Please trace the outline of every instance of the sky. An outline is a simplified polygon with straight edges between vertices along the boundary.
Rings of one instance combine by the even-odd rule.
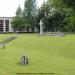
[[[24,6],[24,1],[26,0],[0,0],[0,17],[10,17],[15,16],[15,13],[18,6],[20,5],[23,10]],[[38,0],[38,6],[40,7],[44,1],[45,0]]]

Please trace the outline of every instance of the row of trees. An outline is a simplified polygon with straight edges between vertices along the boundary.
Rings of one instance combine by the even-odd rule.
[[[72,0],[49,0],[45,3],[43,3],[43,4],[39,10],[38,15],[36,16],[40,16],[41,15],[40,19],[42,19],[44,23],[44,30],[47,31],[66,31],[75,32],[75,0],[71,1]],[[39,20],[39,17],[38,18]]]
[[[36,0],[25,0],[24,7],[23,11],[19,5],[18,9],[16,11],[16,15],[13,19],[12,24],[12,28],[16,31],[24,31],[25,29],[29,30],[29,28],[32,28],[33,30],[35,23],[34,25],[35,21],[36,9]]]
[[[23,12],[20,7],[19,5],[19,9],[18,7],[16,14],[16,17],[13,18],[12,26],[14,29],[15,30],[19,30],[24,31],[26,27],[26,29],[32,28],[33,31],[34,27],[37,27],[39,30],[39,23],[41,19],[43,21],[44,31],[52,31],[50,32],[55,31],[55,32],[58,31],[66,31],[75,32],[75,0],[70,1],[72,0],[49,0],[46,2],[44,2],[42,6],[37,10],[36,4],[36,0],[25,0],[24,8]]]

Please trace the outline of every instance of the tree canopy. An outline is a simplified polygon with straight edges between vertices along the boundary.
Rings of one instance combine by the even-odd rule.
[[[75,32],[75,0],[70,1],[72,0],[47,0],[47,2],[44,2],[42,6],[38,9],[37,10],[37,5],[36,0],[25,0],[24,4],[24,8],[25,9],[21,10],[20,5],[16,11],[16,15],[14,19],[13,17],[13,23],[12,21],[13,26],[12,27],[17,30],[24,30],[26,28],[32,28],[32,30],[35,26],[39,28],[39,23],[42,18],[43,21],[44,31],[66,31]]]

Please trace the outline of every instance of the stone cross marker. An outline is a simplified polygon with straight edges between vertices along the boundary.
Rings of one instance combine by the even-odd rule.
[[[40,35],[43,35],[43,23],[41,19],[39,24],[40,26]]]
[[[20,63],[23,64],[28,64],[28,58],[26,56],[22,56],[21,59]]]

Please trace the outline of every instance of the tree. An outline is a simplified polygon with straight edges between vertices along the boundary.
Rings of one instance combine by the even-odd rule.
[[[16,11],[16,16],[22,17],[22,10],[20,6],[20,4]]]
[[[14,30],[18,30],[18,31],[31,28],[32,27],[34,27],[35,22],[36,8],[36,0],[25,0],[24,8],[23,12],[20,7],[20,5],[16,11],[16,15],[13,19],[12,24],[12,28],[13,26]]]
[[[25,27],[24,22],[22,17],[18,17],[16,16],[12,19],[14,20],[10,23],[12,23],[12,27],[14,30],[15,31],[23,31]]]
[[[65,14],[66,15],[65,20],[64,20],[66,25],[65,28],[66,31],[70,31],[74,32],[75,30],[75,18],[74,20],[75,16],[75,0],[53,0],[52,5],[53,8],[55,8],[55,10],[59,11]]]
[[[63,0],[64,4],[65,4],[69,7],[73,8],[75,11],[75,0]]]
[[[46,2],[44,2],[42,6],[40,7],[42,8],[39,8],[35,18],[36,18],[36,24],[39,30],[39,24],[40,20],[41,20],[46,16],[49,14],[50,10],[49,5],[48,6]]]
[[[63,31],[67,28],[65,28],[66,24],[68,25],[69,24],[65,22],[68,20],[65,19],[67,15],[67,18],[69,17],[67,13],[66,15],[66,12],[65,11],[67,10],[63,11],[64,10],[63,7],[65,8],[65,6],[62,1],[63,0],[49,0],[45,3],[43,3],[43,4],[39,10],[37,16],[37,23],[39,24],[40,19],[42,19],[44,23],[44,30],[47,31]],[[61,5],[62,5],[62,6],[61,7]],[[62,10],[61,11],[61,9],[62,9]]]
[[[23,12],[23,16],[25,20],[27,20],[29,21],[25,24],[28,25],[27,27],[33,27],[34,23],[35,23],[34,20],[36,13],[36,0],[25,0],[24,8]],[[27,24],[27,23],[28,23],[29,24]]]
[[[23,30],[25,27],[24,20],[22,16],[22,11],[20,7],[20,5],[16,11],[16,15],[17,16],[13,17],[13,21],[11,22],[12,26],[12,28],[16,31],[23,31]]]
[[[64,21],[65,15],[63,13],[57,12],[56,12],[52,13],[52,14],[47,16],[43,18],[44,26],[45,26],[45,30],[53,32],[51,31],[56,31],[54,32],[58,31],[62,31],[62,30],[64,27]],[[62,29],[62,27],[63,27],[63,28]]]

